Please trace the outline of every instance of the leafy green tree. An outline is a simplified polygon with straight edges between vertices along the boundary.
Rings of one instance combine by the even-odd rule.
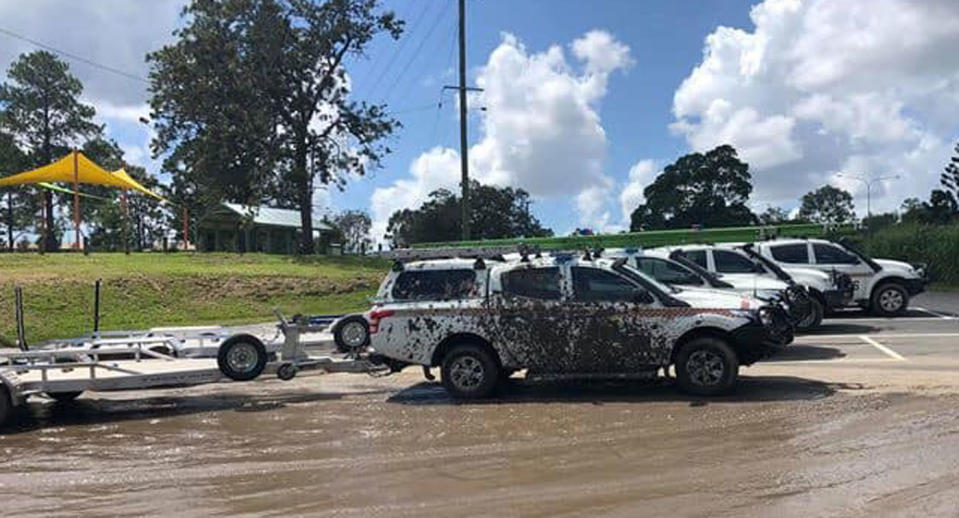
[[[696,224],[717,227],[752,224],[757,220],[746,204],[752,191],[751,177],[748,164],[739,160],[735,149],[729,145],[723,145],[705,153],[692,153],[679,158],[676,162],[666,167],[653,183],[644,189],[646,203],[638,207],[631,215],[631,231],[677,228],[686,228]]]
[[[270,199],[293,200],[301,213],[301,252],[312,251],[312,199],[315,186],[331,184],[342,185],[349,174],[361,175],[379,164],[382,156],[390,151],[383,140],[399,126],[381,106],[351,100],[344,58],[362,55],[369,42],[381,32],[398,39],[404,25],[391,11],[379,12],[379,0],[329,0],[322,2],[302,0],[193,0],[184,10],[185,25],[176,32],[177,41],[147,56],[151,64],[151,105],[157,131],[153,152],[166,155],[164,168],[174,175],[174,188],[180,201],[201,205],[226,198],[245,203],[257,203]]]
[[[917,198],[909,198],[904,201],[901,209],[902,221],[907,222],[915,222],[932,225],[941,225],[950,223],[959,211],[956,200],[950,192],[934,188],[931,193],[929,202],[922,202]]]
[[[768,206],[764,212],[758,216],[760,223],[764,225],[777,225],[785,223],[789,221],[788,213],[783,209],[779,207]]]
[[[46,50],[22,55],[7,70],[8,81],[0,86],[0,127],[11,134],[20,146],[27,151],[30,164],[34,167],[48,164],[88,137],[97,136],[102,132],[102,127],[92,122],[96,112],[93,107],[78,101],[83,89],[81,82],[69,72],[68,65]],[[60,230],[54,216],[54,203],[50,191],[45,191],[44,215],[49,232],[44,248],[50,251],[58,248]]]
[[[940,178],[940,182],[943,187],[946,194],[950,195],[954,202],[959,200],[959,142],[956,143],[955,150],[956,155],[951,158]]]
[[[471,184],[471,227],[474,239],[485,239],[552,236],[552,231],[544,227],[530,212],[529,194],[523,189],[482,185],[473,180]],[[406,246],[413,243],[434,241],[438,242],[459,240],[461,235],[461,219],[460,198],[450,190],[440,189],[430,193],[428,200],[417,209],[405,209],[394,213],[389,219],[386,238],[396,247]]]
[[[18,187],[8,187],[0,191],[0,197],[4,203],[2,219],[5,230],[5,236],[0,239],[7,248],[12,251],[19,237],[17,230],[24,231],[31,227],[39,208],[38,196],[35,189]],[[0,176],[18,173],[29,167],[29,162],[27,157],[18,146],[11,135],[4,133],[0,133]]]
[[[370,232],[372,222],[370,217],[366,212],[358,210],[348,210],[342,212],[334,217],[332,223],[342,234],[345,251],[355,253],[362,253],[366,251],[371,243]]]
[[[799,218],[810,222],[840,224],[853,221],[855,217],[852,194],[844,190],[827,184],[806,194],[802,197],[799,213]]]
[[[866,217],[862,219],[862,226],[866,228],[869,232],[874,232],[898,223],[899,219],[895,212],[889,212]]]

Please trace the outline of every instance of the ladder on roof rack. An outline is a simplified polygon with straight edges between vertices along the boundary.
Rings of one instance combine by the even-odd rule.
[[[454,246],[423,249],[415,249],[407,248],[388,251],[381,254],[382,257],[399,261],[457,258],[473,259],[478,258],[497,258],[510,254],[531,255],[539,252],[539,248],[520,244],[516,245],[483,246],[475,247],[458,247]]]

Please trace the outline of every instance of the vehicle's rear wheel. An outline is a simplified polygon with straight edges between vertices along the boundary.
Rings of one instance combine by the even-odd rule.
[[[896,316],[904,313],[908,306],[909,298],[908,292],[901,284],[894,282],[888,282],[881,285],[874,290],[871,299],[871,308],[874,313],[883,316]]]
[[[236,381],[248,381],[256,378],[262,373],[268,360],[268,355],[261,341],[250,335],[238,335],[228,339],[221,344],[218,350],[217,361],[219,368],[224,375]]]
[[[73,401],[81,395],[84,391],[73,391],[71,392],[66,392],[46,393],[46,396],[58,402],[64,403]]]
[[[820,302],[814,298],[810,298],[809,303],[809,313],[805,318],[796,323],[796,328],[799,330],[808,330],[813,329],[819,326],[823,319],[825,310],[821,302]]]
[[[679,388],[684,392],[699,395],[714,395],[723,393],[731,389],[735,384],[738,378],[739,363],[736,354],[725,341],[717,337],[700,337],[691,340],[683,345],[677,355],[675,365],[676,377]]]
[[[493,393],[501,377],[499,364],[487,349],[481,346],[472,344],[464,344],[453,347],[444,357],[441,367],[442,383],[452,397],[460,399],[475,399],[487,397]]]
[[[370,340],[369,327],[368,323],[364,317],[359,315],[354,315],[344,318],[338,322],[333,330],[333,335],[337,350],[344,353],[357,350],[368,345]]]
[[[2,383],[0,383],[0,427],[5,426],[13,411],[13,406],[9,392],[6,386]]]

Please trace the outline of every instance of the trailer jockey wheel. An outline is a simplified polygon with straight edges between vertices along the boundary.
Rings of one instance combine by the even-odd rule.
[[[254,379],[260,375],[264,369],[268,360],[268,356],[265,348],[261,341],[252,335],[242,334],[231,337],[223,342],[218,349],[217,361],[220,371],[226,376],[237,381],[248,381]]]
[[[292,380],[296,376],[297,372],[296,366],[292,363],[284,363],[277,369],[277,376],[280,380],[287,381]]]

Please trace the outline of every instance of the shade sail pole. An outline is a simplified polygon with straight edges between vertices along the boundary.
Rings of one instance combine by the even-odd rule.
[[[39,190],[40,200],[40,217],[42,233],[42,239],[41,246],[39,247],[40,255],[45,253],[48,241],[48,231],[46,223],[46,203],[47,197],[51,194],[47,191],[41,189]]]
[[[189,215],[188,207],[184,206],[183,211],[183,231],[184,247],[184,251],[187,251],[189,248],[188,221]]]
[[[73,153],[74,190],[74,207],[75,239],[75,244],[77,251],[81,251],[82,245],[80,238],[80,219],[79,194],[78,190],[79,180],[78,155],[78,151],[74,148]]]
[[[127,235],[128,215],[127,210],[127,204],[126,189],[121,189],[121,200],[122,222],[122,236],[125,254],[129,255],[130,252],[128,244]]]

